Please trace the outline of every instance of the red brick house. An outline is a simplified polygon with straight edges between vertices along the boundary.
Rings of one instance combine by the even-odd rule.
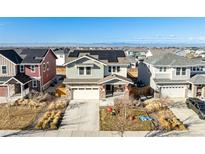
[[[49,86],[55,78],[56,74],[56,61],[57,57],[51,49],[41,48],[42,49],[34,48],[24,48],[26,49],[12,50],[0,50],[0,97],[10,97],[18,95],[22,96],[22,97],[29,93],[31,89],[38,91],[43,91],[47,88],[49,87]]]

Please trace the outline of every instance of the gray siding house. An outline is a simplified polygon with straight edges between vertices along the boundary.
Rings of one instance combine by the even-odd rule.
[[[127,78],[127,69],[129,64],[123,50],[75,50],[70,52],[68,56],[66,64],[65,63],[66,69],[66,78],[64,82],[67,86],[70,93],[72,99],[104,99],[108,96],[112,95],[116,95],[122,93],[124,94],[126,92],[128,84],[132,84],[131,80]]]
[[[142,62],[139,65],[139,81],[143,82],[146,85],[150,85],[154,92],[156,98],[157,97],[183,98],[190,97],[198,97],[205,98],[205,62],[202,58],[194,59],[190,59],[170,53],[163,53],[163,54],[151,56],[147,58]]]

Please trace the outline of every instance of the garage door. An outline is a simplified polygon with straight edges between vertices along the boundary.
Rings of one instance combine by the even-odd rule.
[[[73,94],[73,99],[99,99],[99,88],[72,88]]]
[[[177,98],[183,97],[185,97],[185,90],[186,92],[185,86],[164,86],[162,87],[161,88],[161,97]]]
[[[0,86],[0,97],[6,97],[8,93],[7,86]]]

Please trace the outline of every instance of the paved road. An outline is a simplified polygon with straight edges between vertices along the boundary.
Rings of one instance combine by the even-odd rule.
[[[64,129],[72,131],[98,131],[99,129],[99,100],[72,100],[69,104],[69,105],[65,113],[60,129]]]

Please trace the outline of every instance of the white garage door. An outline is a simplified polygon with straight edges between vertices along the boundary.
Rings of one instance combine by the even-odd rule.
[[[185,90],[186,92],[185,86],[181,85],[183,86],[176,85],[178,86],[174,86],[174,85],[172,86],[165,86],[161,87],[161,97],[177,98],[184,97],[185,97]]]
[[[99,99],[99,88],[74,88],[72,89],[73,93],[73,99]]]

